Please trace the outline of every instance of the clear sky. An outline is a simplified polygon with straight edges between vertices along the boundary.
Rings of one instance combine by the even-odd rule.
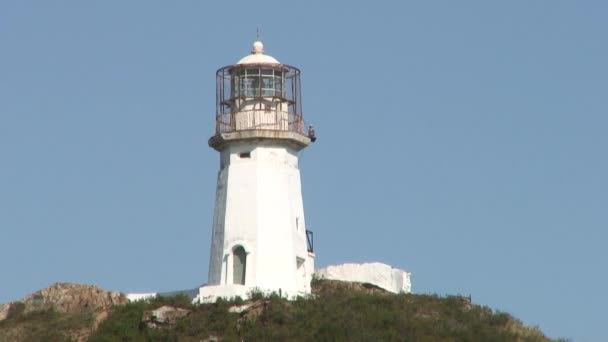
[[[268,54],[302,70],[304,118],[316,127],[318,141],[302,153],[301,164],[307,228],[314,231],[318,266],[354,261],[380,261],[411,271],[414,292],[471,295],[474,302],[508,312],[551,335],[582,341],[607,341],[608,228],[608,3],[604,1],[327,1],[46,1],[2,0],[0,8],[0,302],[10,301],[59,281],[96,284],[104,288],[128,292],[164,291],[194,287],[206,282],[218,156],[206,143],[214,130],[215,71],[249,53],[258,26]]]

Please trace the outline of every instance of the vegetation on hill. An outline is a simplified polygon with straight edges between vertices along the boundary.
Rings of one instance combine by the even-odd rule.
[[[95,321],[95,314],[93,310],[88,310],[76,313],[61,313],[51,309],[29,312],[24,312],[24,305],[18,302],[11,310],[6,320],[0,321],[0,342],[31,342],[54,341],[74,341],[85,340],[92,332]]]
[[[255,292],[247,303],[237,299],[204,305],[192,305],[187,297],[181,296],[136,302],[113,307],[109,316],[87,340],[94,342],[127,341],[353,341],[551,341],[536,328],[528,328],[508,314],[473,304],[466,298],[456,296],[440,297],[435,295],[389,294],[373,287],[357,284],[323,280],[316,280],[313,284],[315,295],[289,302],[275,294],[267,296]],[[26,324],[30,330],[24,341],[70,341],[71,336],[65,329],[79,330],[91,320],[91,316],[83,315],[77,317],[48,312],[36,316],[31,313],[26,315],[16,312],[10,318],[0,323],[0,341],[8,327]],[[153,328],[141,321],[145,312],[165,305],[183,308],[190,310],[188,315],[165,327]],[[47,335],[53,330],[56,335]]]

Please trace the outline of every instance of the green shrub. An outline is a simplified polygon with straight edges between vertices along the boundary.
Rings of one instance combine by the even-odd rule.
[[[353,290],[350,285],[336,284],[325,280],[315,279],[316,295],[288,301],[276,293],[265,296],[261,291],[249,292],[250,301],[257,301],[257,307],[251,311],[240,314],[227,312],[230,306],[242,304],[242,300],[235,298],[231,300],[219,300],[214,304],[192,305],[183,298],[161,298],[145,303],[132,303],[115,309],[90,341],[198,341],[206,339],[213,335],[227,341],[430,341],[550,341],[535,329],[526,327],[506,313],[493,311],[488,308],[471,304],[467,298],[457,296],[441,297],[436,295],[392,294],[370,294],[364,291],[378,289]],[[174,327],[165,329],[152,329],[140,324],[143,312],[168,303],[192,310],[190,314],[178,321]]]

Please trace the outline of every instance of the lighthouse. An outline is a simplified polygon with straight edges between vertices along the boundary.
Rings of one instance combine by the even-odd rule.
[[[209,146],[220,153],[211,242],[208,283],[199,288],[199,302],[211,302],[220,297],[228,298],[238,296],[246,299],[252,291],[275,292],[288,297],[309,294],[312,275],[314,271],[314,254],[312,236],[305,223],[299,164],[299,152],[315,140],[314,129],[306,124],[302,114],[300,69],[284,64],[264,52],[264,46],[260,40],[254,42],[252,52],[234,64],[219,69],[216,74],[216,110],[215,133],[209,140]]]

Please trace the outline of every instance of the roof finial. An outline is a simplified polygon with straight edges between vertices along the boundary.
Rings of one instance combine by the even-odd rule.
[[[256,29],[256,40],[253,45],[253,48],[252,53],[255,54],[262,54],[264,53],[263,44],[260,39],[260,31],[258,26]]]

